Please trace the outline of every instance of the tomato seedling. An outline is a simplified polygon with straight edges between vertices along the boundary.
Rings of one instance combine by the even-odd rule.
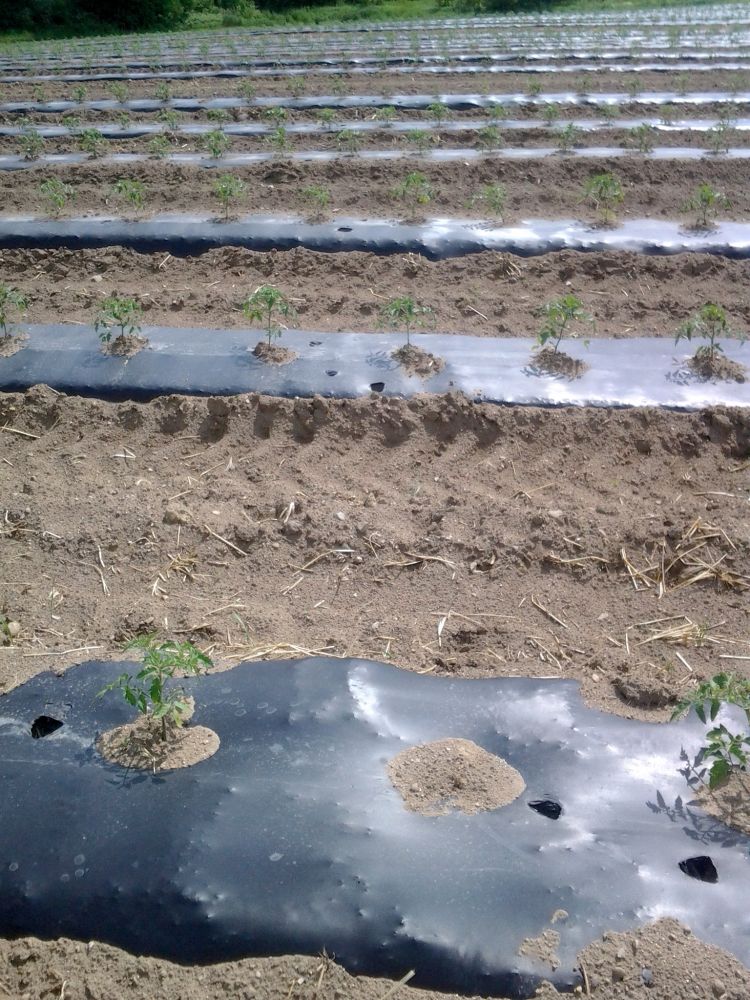
[[[195,647],[191,642],[158,641],[154,635],[135,638],[123,647],[124,651],[139,650],[145,653],[141,670],[134,675],[126,672],[99,691],[97,696],[101,697],[110,691],[119,689],[127,703],[134,707],[149,722],[157,723],[161,741],[167,741],[170,727],[179,728],[189,707],[183,689],[169,686],[177,671],[194,676],[204,672],[213,665],[211,659]]]
[[[102,343],[110,343],[113,329],[119,329],[118,337],[123,337],[130,334],[137,334],[140,329],[140,320],[142,313],[142,308],[136,299],[129,297],[110,296],[103,301],[98,315],[95,321],[94,327]]]
[[[270,347],[273,339],[281,336],[284,328],[279,321],[280,317],[292,321],[296,318],[296,312],[288,299],[279,289],[271,285],[261,285],[245,301],[242,306],[244,314],[252,322],[262,323]]]
[[[412,330],[418,327],[423,327],[433,320],[433,310],[428,306],[419,305],[411,296],[395,297],[382,307],[380,313],[380,326],[398,330],[403,329],[406,336],[406,346],[410,347],[410,338]]]
[[[550,342],[552,352],[556,354],[563,338],[569,331],[573,324],[592,320],[590,316],[584,309],[581,300],[571,292],[561,297],[545,304],[540,311],[543,322],[537,334],[537,340],[540,348],[549,348]]]
[[[9,337],[11,333],[11,319],[14,314],[19,318],[26,313],[28,306],[28,298],[16,288],[0,284],[0,329],[5,337]]]

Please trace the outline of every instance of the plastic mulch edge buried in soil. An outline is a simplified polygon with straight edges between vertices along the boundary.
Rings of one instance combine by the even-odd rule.
[[[214,248],[233,246],[262,251],[300,247],[321,252],[367,252],[383,255],[412,252],[436,261],[491,250],[527,257],[564,250],[591,252],[614,250],[657,255],[704,252],[741,260],[750,256],[750,223],[722,222],[707,230],[688,229],[676,222],[653,219],[629,219],[614,226],[602,227],[567,219],[533,219],[502,226],[479,221],[436,217],[421,223],[401,223],[386,219],[361,219],[339,216],[327,222],[308,223],[295,216],[250,215],[224,223],[211,216],[171,214],[135,221],[114,217],[92,216],[57,220],[26,216],[0,216],[0,249],[77,249],[120,246],[144,252],[167,252],[176,257],[193,256]]]
[[[385,149],[363,149],[355,155],[331,150],[300,150],[286,153],[282,162],[274,152],[228,153],[218,159],[202,153],[173,153],[160,156],[159,162],[165,164],[188,165],[211,170],[224,170],[261,163],[298,162],[363,162],[405,160],[413,163],[413,153],[406,149]],[[429,163],[474,161],[533,160],[557,159],[562,155],[555,146],[540,147],[524,146],[520,147],[504,147],[492,152],[469,148],[448,148],[428,150],[420,154],[420,160]],[[84,164],[92,162],[87,154],[73,152],[45,155],[30,161],[20,154],[0,155],[0,171],[18,171],[35,170],[42,167]],[[716,160],[717,155],[707,149],[668,146],[654,148],[646,153],[639,154],[641,159],[653,161]],[[584,146],[566,152],[565,157],[579,159],[594,159],[633,158],[633,148]],[[154,161],[150,154],[132,153],[116,153],[96,158],[96,163],[105,167],[114,164],[127,165]],[[750,148],[737,147],[725,150],[721,155],[722,160],[750,160]]]
[[[149,112],[166,108],[177,111],[194,112],[213,109],[284,107],[293,110],[312,110],[322,108],[374,108],[390,106],[403,109],[425,109],[437,101],[453,110],[466,110],[501,105],[507,107],[517,105],[538,107],[550,103],[573,107],[634,105],[641,106],[671,104],[689,107],[697,107],[716,104],[741,106],[750,104],[750,92],[731,93],[711,91],[682,95],[669,91],[643,92],[636,97],[620,92],[581,95],[570,92],[551,92],[532,97],[525,93],[484,95],[475,94],[395,95],[354,95],[343,97],[326,95],[296,98],[288,97],[261,97],[250,100],[237,97],[152,99],[148,98],[126,100],[122,102],[112,99],[89,100],[82,102],[61,99],[42,102],[20,101],[0,103],[0,113],[24,112],[53,113],[81,110]]]
[[[38,383],[69,394],[112,400],[144,401],[167,394],[230,395],[255,392],[282,397],[356,398],[374,393],[407,398],[418,393],[462,392],[474,401],[516,405],[657,406],[689,411],[715,405],[750,406],[750,382],[707,380],[694,372],[688,362],[695,345],[674,345],[671,338],[592,339],[587,347],[577,339],[564,343],[561,349],[589,367],[574,379],[540,369],[535,360],[534,341],[518,338],[486,338],[452,334],[413,334],[411,343],[445,362],[441,371],[428,377],[408,373],[391,354],[405,343],[403,334],[329,333],[287,330],[279,343],[298,355],[283,366],[257,359],[252,350],[264,334],[257,330],[145,327],[141,331],[148,345],[129,359],[105,354],[92,328],[75,325],[21,325],[17,328],[28,336],[16,353],[0,359],[0,391],[22,391]],[[725,344],[726,358],[750,366],[750,350],[732,341]]]
[[[706,729],[694,716],[674,725],[649,724],[586,709],[574,681],[524,678],[462,679],[421,676],[370,660],[310,660],[243,663],[232,670],[184,682],[196,701],[195,723],[212,728],[222,741],[217,754],[191,768],[159,773],[127,770],[102,760],[95,747],[97,734],[131,720],[134,712],[119,696],[95,697],[128,664],[89,662],[62,675],[41,674],[1,698],[0,779],[3,790],[3,821],[0,825],[0,934],[104,940],[133,952],[196,964],[256,955],[328,952],[352,972],[399,977],[414,968],[416,985],[479,995],[531,996],[542,977],[567,990],[577,984],[576,952],[607,929],[624,930],[663,915],[687,919],[694,933],[750,962],[750,918],[746,904],[748,839],[687,804],[693,796],[680,769],[680,749],[695,755]],[[520,771],[527,789],[509,805],[472,815],[457,812],[432,818],[408,811],[388,778],[387,762],[409,746],[448,738],[468,739]],[[539,936],[561,912],[558,969],[517,952],[525,938]],[[42,714],[63,724],[35,740],[30,727]],[[562,807],[557,819],[529,806],[542,802]]]
[[[709,63],[697,63],[693,61],[644,61],[625,64],[618,62],[584,62],[569,66],[552,63],[497,63],[461,64],[448,67],[441,65],[409,65],[389,66],[385,72],[395,75],[416,74],[427,77],[446,73],[466,75],[524,73],[532,76],[544,73],[565,76],[575,72],[630,73],[648,72],[663,73],[684,72],[703,73],[719,71],[736,72],[750,68],[750,61],[740,57],[729,60],[716,60]],[[109,81],[224,79],[257,79],[336,75],[367,76],[384,73],[379,66],[356,66],[338,64],[306,69],[246,69],[170,70],[135,72],[122,71],[118,72],[17,75],[0,76],[0,83],[5,85],[29,83],[65,83]]]

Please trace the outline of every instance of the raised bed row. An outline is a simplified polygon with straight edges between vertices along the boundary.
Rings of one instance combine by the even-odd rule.
[[[598,228],[573,220],[530,220],[505,227],[441,218],[418,224],[339,217],[332,221],[311,224],[298,218],[247,215],[236,221],[218,222],[207,216],[185,216],[169,215],[136,221],[108,217],[91,217],[56,220],[0,217],[0,248],[86,248],[121,246],[145,252],[164,251],[178,257],[194,255],[216,247],[237,246],[260,251],[301,247],[323,252],[365,251],[379,254],[414,253],[435,260],[492,250],[530,256],[565,250],[588,252],[619,250],[655,255],[697,252],[742,259],[750,257],[750,223],[722,222],[706,232],[686,229],[678,223],[651,219],[632,219],[610,228]]]
[[[341,130],[365,134],[377,133],[386,139],[389,135],[421,131],[438,135],[480,130],[495,125],[502,131],[530,131],[553,137],[561,129],[570,124],[582,132],[621,131],[627,136],[628,130],[643,126],[665,135],[683,132],[709,132],[721,123],[720,119],[681,119],[668,122],[655,117],[619,118],[614,120],[569,118],[551,125],[544,121],[525,119],[497,119],[489,118],[453,119],[437,122],[431,119],[401,119],[388,122],[370,119],[347,120],[325,125],[317,123],[286,123],[283,127],[287,136],[337,136]],[[217,130],[231,136],[250,137],[266,137],[277,131],[275,126],[253,122],[233,122],[229,123],[201,122],[179,124],[175,127],[158,121],[143,121],[124,124],[112,122],[97,122],[95,127],[107,140],[124,140],[160,134],[183,136],[200,136]],[[62,125],[41,125],[33,129],[43,138],[75,138],[91,128],[91,123],[72,126]],[[0,125],[0,137],[17,137],[28,133],[29,125]],[[732,118],[731,129],[737,132],[750,131],[750,118]]]
[[[387,67],[388,71],[395,74],[474,74],[478,73],[499,74],[513,73],[534,74],[545,73],[567,75],[580,72],[599,73],[635,73],[710,72],[719,70],[733,72],[750,69],[750,56],[704,62],[682,59],[671,63],[667,61],[639,61],[625,64],[617,62],[582,62],[576,65],[547,63],[460,63],[448,66],[421,63]],[[381,65],[365,66],[338,62],[332,65],[285,69],[281,66],[268,69],[219,69],[129,72],[117,71],[102,73],[90,72],[55,74],[45,73],[0,76],[0,84],[39,83],[51,82],[78,83],[101,81],[173,80],[283,77],[292,77],[302,75],[339,75],[345,73],[362,76],[382,72]]]
[[[548,372],[535,361],[534,340],[467,337],[459,334],[420,334],[412,341],[444,362],[443,370],[425,377],[407,372],[393,354],[405,341],[399,334],[326,334],[297,330],[284,332],[283,345],[297,356],[287,364],[272,364],[251,353],[263,333],[258,331],[145,327],[141,332],[149,344],[128,360],[105,353],[92,327],[61,325],[24,326],[29,338],[13,356],[0,358],[0,391],[22,391],[35,384],[46,384],[61,392],[110,400],[144,400],[167,394],[224,395],[252,392],[289,397],[321,396],[351,398],[374,392],[394,396],[460,391],[477,401],[516,405],[657,406],[679,409],[696,409],[716,405],[750,406],[750,382],[708,380],[694,372],[689,363],[690,351],[679,350],[666,338],[594,339],[587,348],[582,342],[566,341],[565,354],[583,363],[584,369],[573,378]],[[744,356],[741,346],[730,343],[725,346],[726,358],[741,364]]]
[[[750,159],[750,147],[726,148],[719,154],[710,149],[690,147],[656,147],[647,152],[635,152],[632,148],[587,146],[566,150],[564,155],[557,146],[524,147],[504,147],[491,151],[467,147],[445,148],[422,151],[417,154],[406,149],[363,149],[355,153],[340,152],[332,150],[293,150],[284,152],[282,156],[273,152],[245,152],[227,153],[219,158],[198,152],[183,152],[160,154],[158,160],[166,164],[188,165],[210,170],[225,170],[272,162],[322,162],[360,160],[365,162],[402,160],[408,162],[444,163],[493,159],[502,161],[539,160],[563,155],[581,159],[605,160],[636,156],[650,160],[671,161],[698,160],[715,160],[718,154],[725,159],[744,161]],[[95,162],[103,164],[128,166],[153,160],[153,154],[122,152],[92,158],[90,154],[79,152],[44,154],[30,160],[19,154],[0,155],[0,171],[27,171],[47,167],[72,165]]]
[[[87,110],[100,111],[156,112],[164,110],[193,113],[215,109],[262,109],[281,107],[291,110],[312,111],[325,108],[338,109],[377,109],[391,106],[401,110],[425,110],[437,101],[451,111],[487,109],[498,106],[507,108],[520,107],[540,108],[550,104],[573,108],[602,107],[643,107],[673,105],[688,109],[717,105],[725,105],[740,108],[750,104],[750,90],[734,93],[705,91],[680,94],[673,91],[645,92],[634,96],[623,92],[606,92],[584,95],[568,92],[546,92],[533,96],[525,93],[463,94],[440,93],[428,94],[353,95],[349,96],[320,95],[303,97],[260,97],[249,99],[240,97],[180,98],[161,99],[138,98],[121,101],[111,98],[91,100],[12,101],[0,103],[0,113],[15,114],[33,113],[46,114],[76,113]]]

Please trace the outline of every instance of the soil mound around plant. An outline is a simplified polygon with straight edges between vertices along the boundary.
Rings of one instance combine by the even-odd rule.
[[[720,355],[710,359],[704,355],[694,355],[688,362],[689,369],[701,378],[707,380],[721,380],[742,383],[746,381],[747,370],[744,365]]]
[[[0,357],[8,357],[12,356],[22,349],[28,339],[28,334],[18,334],[10,336],[0,336]]]
[[[438,373],[444,368],[444,360],[412,344],[403,346],[392,352],[392,356],[404,368],[410,372],[425,377]]]
[[[289,363],[297,358],[296,352],[281,346],[269,344],[265,341],[260,341],[255,347],[252,352],[256,357],[268,363],[279,365],[284,365]]]
[[[750,836],[750,774],[735,769],[719,786],[713,789],[703,786],[697,791],[696,802],[704,812],[728,826]]]
[[[584,362],[562,352],[556,351],[550,348],[543,348],[534,354],[532,367],[544,374],[559,375],[569,379],[578,379],[587,371],[590,366]]]
[[[189,708],[183,716],[183,726],[167,725],[167,738],[162,740],[160,722],[150,717],[141,716],[135,721],[101,734],[96,743],[98,752],[112,763],[125,767],[160,772],[189,767],[209,758],[216,753],[220,745],[219,737],[212,729],[202,726],[192,726],[188,724],[194,710],[193,700],[189,699]]]
[[[525,789],[525,782],[520,773],[503,759],[486,751],[470,740],[458,739],[446,739],[408,748],[389,762],[388,770],[392,783],[402,796],[407,809],[429,816],[444,815],[456,810],[472,815],[478,812],[497,809],[515,800]]]
[[[142,350],[148,345],[148,339],[137,334],[121,334],[110,341],[103,343],[103,349],[104,353],[114,356],[130,358],[134,356]]]

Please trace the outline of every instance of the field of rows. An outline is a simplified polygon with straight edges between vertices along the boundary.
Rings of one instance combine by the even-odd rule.
[[[369,658],[434,678],[551,677],[578,681],[584,703],[598,712],[661,725],[696,684],[724,671],[750,677],[750,381],[750,159],[750,8],[741,4],[699,5],[624,13],[526,15],[342,28],[185,33],[3,45],[0,51],[0,734],[4,696],[48,669],[58,673],[85,660],[121,660],[123,643],[145,633],[194,642],[223,671],[243,661],[317,656]],[[607,930],[573,917],[521,946],[518,969],[491,996],[554,998],[569,988],[599,1000],[749,1000],[748,923],[731,923],[703,882],[680,906],[624,907]],[[0,997],[298,1000],[386,1000],[395,987],[352,971],[400,979],[398,969],[336,965],[333,943],[322,955],[277,955],[247,947],[248,958],[220,965],[176,964],[102,944],[80,945],[62,918],[44,943],[0,926]],[[404,901],[396,936],[419,937],[426,952],[466,956],[449,929],[413,927]],[[663,807],[697,853],[720,857],[718,827]],[[416,968],[419,995],[404,980],[397,993],[441,1000],[441,973]],[[734,804],[732,848],[750,833],[745,786]],[[272,289],[280,295],[273,314],[260,311],[257,296]],[[544,333],[567,301],[570,314],[545,342]],[[578,857],[586,844],[572,836],[556,845]],[[631,762],[613,756],[612,771],[640,766],[636,747]],[[129,336],[123,356],[110,352],[118,333]],[[709,303],[721,314],[716,330],[705,317]]]

